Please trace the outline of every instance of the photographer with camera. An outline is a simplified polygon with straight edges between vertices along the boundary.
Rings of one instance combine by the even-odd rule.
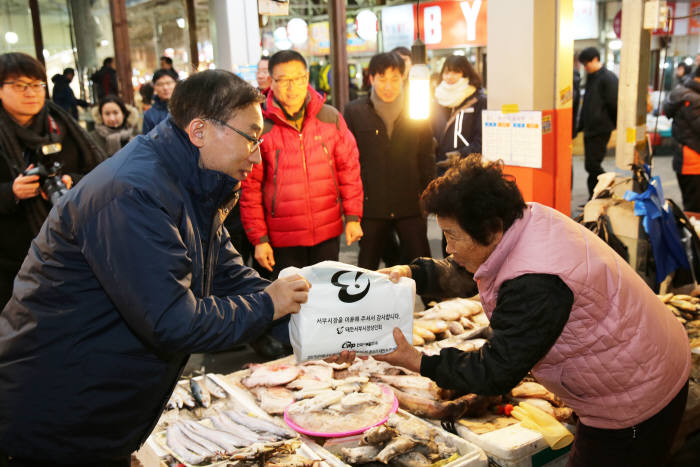
[[[81,176],[89,171],[105,158],[103,153],[70,115],[52,101],[46,99],[46,73],[42,64],[31,56],[21,53],[0,54],[0,229],[2,236],[0,242],[0,309],[4,306],[11,296],[13,280],[27,253],[31,241],[38,233],[51,207],[51,194],[55,198],[76,183]],[[56,162],[63,167],[59,169],[64,175],[57,171]]]

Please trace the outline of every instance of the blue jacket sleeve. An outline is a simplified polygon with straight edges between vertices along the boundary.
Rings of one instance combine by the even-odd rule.
[[[214,278],[212,294],[219,297],[238,295],[254,292],[260,292],[271,283],[269,281],[261,278],[255,270],[244,265],[239,254],[232,245],[228,231],[224,228],[222,231],[221,246]]]
[[[155,126],[151,120],[150,116],[148,112],[146,112],[143,117],[142,132],[144,135],[149,133],[154,127]]]
[[[272,322],[273,306],[270,296],[255,287],[240,287],[240,295],[196,297],[191,288],[193,262],[177,227],[162,204],[145,193],[132,190],[115,198],[81,226],[78,237],[84,256],[111,301],[134,333],[143,341],[164,354],[221,351],[260,334]],[[239,274],[232,274],[231,279],[235,279]]]

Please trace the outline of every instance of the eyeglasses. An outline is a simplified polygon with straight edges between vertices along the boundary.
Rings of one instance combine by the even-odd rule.
[[[226,127],[232,130],[254,145],[250,148],[250,153],[255,152],[263,142],[263,138],[256,138],[244,132],[233,127],[222,121],[218,120],[212,120],[217,123]]]
[[[8,85],[17,93],[25,93],[30,88],[32,92],[37,93],[42,90],[46,89],[47,85],[45,82],[33,83],[27,83],[19,81],[10,81],[6,82],[2,82],[3,86]]]
[[[291,84],[297,87],[300,87],[306,84],[308,79],[308,73],[303,75],[295,78],[282,78],[278,79],[272,78],[279,86],[283,87],[287,87]]]

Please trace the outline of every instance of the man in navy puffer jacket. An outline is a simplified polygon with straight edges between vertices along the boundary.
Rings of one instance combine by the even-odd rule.
[[[260,160],[259,146],[263,123],[259,92],[228,71],[212,70],[195,74],[177,86],[171,102],[172,115],[146,136],[139,136],[107,161],[97,167],[55,205],[31,247],[16,280],[12,298],[0,315],[0,465],[57,465],[77,462],[103,466],[128,466],[130,453],[143,443],[157,421],[190,353],[220,351],[259,335],[274,320],[297,311],[308,295],[308,283],[300,276],[268,282],[242,264],[222,223],[237,198],[237,186]]]

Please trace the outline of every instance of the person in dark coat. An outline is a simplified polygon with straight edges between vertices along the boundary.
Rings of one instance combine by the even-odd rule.
[[[93,83],[94,90],[97,96],[97,101],[108,95],[118,95],[118,87],[117,76],[114,59],[113,57],[109,57],[103,60],[103,66],[90,77],[90,78]]]
[[[386,246],[395,230],[398,234],[401,252],[409,259],[430,255],[426,222],[418,203],[420,194],[434,176],[433,136],[429,121],[415,121],[408,118],[407,103],[404,98],[403,85],[404,62],[397,53],[381,53],[371,58],[369,65],[370,81],[372,86],[370,95],[361,97],[345,106],[344,117],[357,142],[364,195],[363,216],[361,222],[363,236],[360,241],[358,266],[369,269],[376,269]]]
[[[24,175],[26,170],[35,168],[39,163],[48,168],[56,162],[63,164],[61,171],[64,175],[58,177],[69,188],[105,158],[104,154],[70,115],[52,101],[46,99],[46,75],[43,65],[34,58],[22,53],[8,53],[0,56],[0,232],[0,307],[4,306],[10,298],[14,279],[27,253],[31,241],[38,233],[51,208],[44,186],[40,184],[40,175]]]
[[[590,47],[580,51],[579,60],[583,65],[586,72],[586,84],[580,119],[578,123],[579,129],[584,135],[585,168],[588,173],[587,184],[590,198],[597,183],[597,177],[604,172],[602,165],[606,152],[611,133],[616,127],[617,115],[618,79],[614,73],[603,66],[600,60],[600,55],[596,47]]]
[[[149,437],[191,353],[224,350],[241,341],[253,339],[274,320],[297,311],[308,295],[308,283],[299,275],[270,283],[242,264],[221,223],[238,197],[237,187],[260,159],[259,146],[263,123],[259,91],[226,70],[209,70],[194,74],[177,88],[172,100],[173,114],[147,135],[141,135],[90,173],[55,206],[34,242],[15,283],[14,295],[0,315],[0,464],[43,466],[69,464],[128,466],[130,455]]]
[[[70,114],[73,118],[78,119],[78,106],[86,108],[90,105],[87,101],[76,98],[70,84],[74,76],[74,68],[67,68],[63,70],[63,74],[57,74],[52,77],[52,82],[54,83],[53,92],[53,101]]]
[[[481,86],[481,78],[473,68],[465,56],[457,55],[451,55],[445,59],[440,75],[442,80],[435,90],[436,107],[433,113],[432,121],[434,134],[437,141],[436,158],[438,169],[438,175],[442,175],[450,164],[455,158],[462,158],[472,153],[480,153],[482,146],[482,111],[486,109],[487,103],[486,95]]]
[[[700,68],[698,68],[690,79],[683,81],[673,89],[664,105],[663,110],[668,117],[673,119],[672,128],[672,135],[676,144],[674,149],[673,168],[676,173],[682,195],[684,211],[700,212]]]
[[[144,114],[143,119],[142,133],[146,134],[154,128],[159,123],[167,118],[168,114],[168,101],[172,95],[178,79],[178,75],[173,70],[159,69],[154,74],[152,80],[154,90],[154,94],[152,105]]]

